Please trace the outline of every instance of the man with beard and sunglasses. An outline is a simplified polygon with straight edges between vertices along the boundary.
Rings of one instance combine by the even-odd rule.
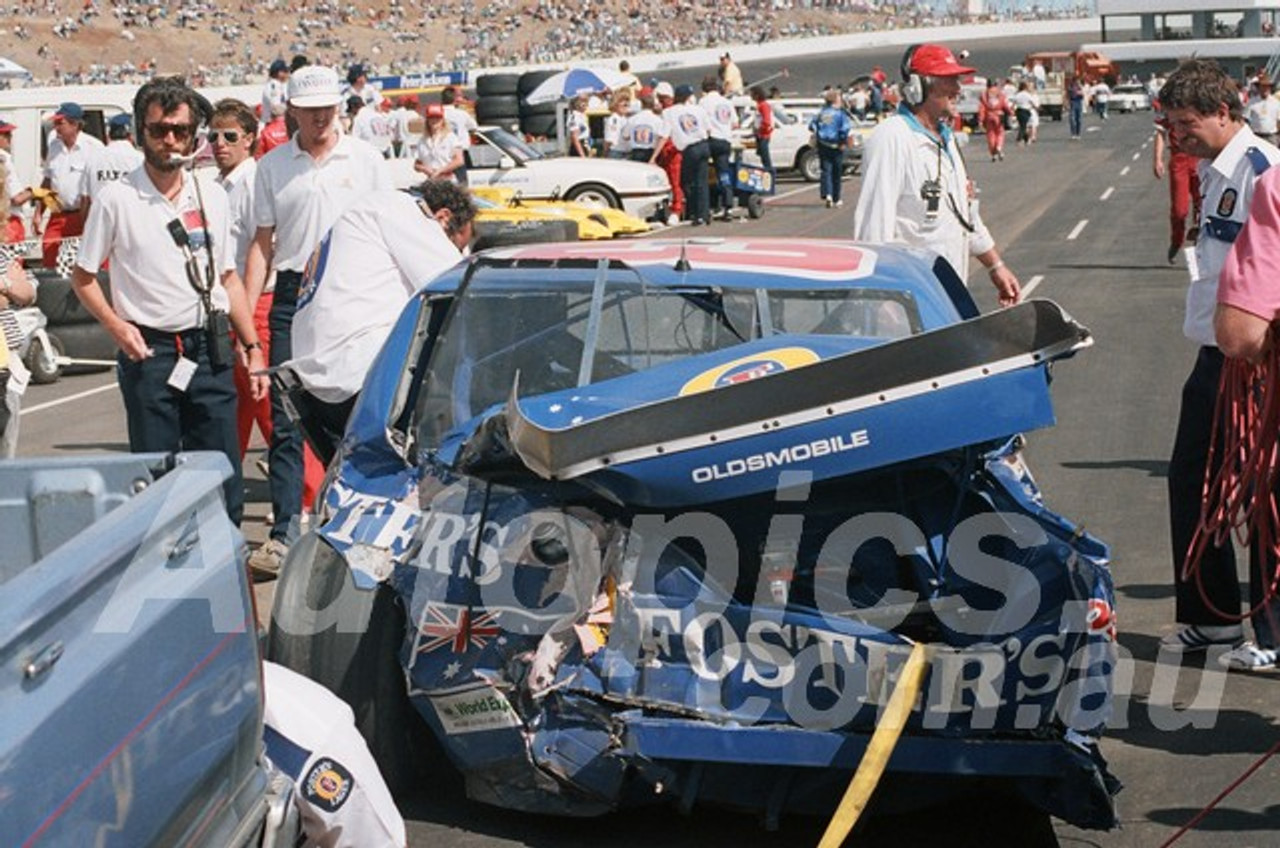
[[[188,170],[198,125],[209,120],[210,105],[178,76],[153,79],[138,91],[134,103],[145,157],[142,166],[103,187],[91,207],[72,280],[75,292],[88,311],[108,330],[118,347],[117,374],[126,409],[130,448],[134,451],[220,450],[227,455],[234,473],[224,485],[227,512],[236,523],[241,519],[244,502],[236,428],[236,401],[227,318],[247,355],[251,373],[266,367],[235,262],[226,193],[212,181]],[[113,300],[109,304],[97,282],[96,271],[109,259]],[[253,393],[260,398],[267,390],[265,376],[253,377]]]

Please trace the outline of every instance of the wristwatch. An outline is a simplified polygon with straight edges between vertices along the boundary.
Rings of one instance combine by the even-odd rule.
[[[257,349],[261,349],[261,344],[258,340],[250,343],[242,343],[242,347],[246,352]]]

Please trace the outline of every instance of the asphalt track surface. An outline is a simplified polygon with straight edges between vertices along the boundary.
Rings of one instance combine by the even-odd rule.
[[[1054,822],[1059,845],[1113,848],[1160,846],[1228,786],[1245,778],[1196,828],[1173,843],[1180,848],[1280,845],[1280,755],[1245,773],[1280,742],[1280,675],[1218,674],[1213,664],[1156,662],[1158,638],[1172,629],[1173,608],[1165,491],[1166,467],[1182,385],[1196,350],[1180,333],[1186,266],[1165,263],[1167,186],[1152,177],[1149,112],[1101,121],[1089,117],[1083,142],[1068,142],[1065,123],[1042,122],[1040,143],[1026,150],[1010,146],[1006,162],[988,163],[981,137],[969,150],[970,169],[982,189],[982,210],[1006,260],[1034,296],[1054,299],[1094,332],[1095,346],[1055,366],[1053,390],[1059,421],[1055,428],[1030,434],[1027,457],[1051,507],[1078,521],[1112,546],[1124,674],[1133,673],[1102,750],[1125,788],[1118,798],[1122,829],[1109,833],[1087,832]],[[825,821],[785,818],[780,831],[767,833],[753,816],[700,807],[687,817],[665,807],[582,820],[535,817],[489,808],[466,801],[459,777],[449,775],[404,804],[412,846],[557,846],[795,846],[816,844]],[[26,398],[21,450],[24,455],[125,450],[123,409],[110,372],[67,377],[53,386],[33,387]],[[999,805],[972,804],[913,816],[874,816],[846,844],[865,846],[1020,846],[1034,843],[994,827],[1008,812]],[[859,180],[847,181],[845,209],[826,210],[818,201],[816,185],[785,181],[759,222],[712,225],[698,236],[776,235],[848,238]],[[894,69],[899,50],[860,53],[836,76],[831,58],[792,62],[785,89],[806,93],[879,64]],[[1004,68],[1032,47],[1071,46],[1068,38],[1061,43],[970,45],[980,68]],[[250,516],[261,517],[266,493],[250,461]],[[971,281],[983,310],[994,309],[993,290],[980,272]],[[261,539],[261,522],[249,519],[245,535]],[[772,70],[746,66],[749,79]]]

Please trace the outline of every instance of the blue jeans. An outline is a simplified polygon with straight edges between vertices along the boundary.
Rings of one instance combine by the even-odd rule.
[[[843,160],[844,156],[843,148],[819,142],[818,151],[820,166],[820,190],[822,196],[836,202],[841,200]]]
[[[271,393],[272,436],[268,452],[268,475],[274,520],[269,537],[282,542],[287,539],[291,521],[301,510],[304,474],[302,434],[286,414],[282,395],[273,387]],[[269,318],[271,341],[268,365],[276,367],[292,358],[291,331],[301,277],[299,272],[282,270],[277,273],[275,292]]]
[[[771,175],[776,176],[771,158],[770,143],[770,139],[763,138],[756,136],[756,149],[763,168],[768,171]]]
[[[1074,137],[1080,136],[1082,130],[1083,102],[1078,100],[1072,100],[1070,103],[1069,115],[1070,135]]]
[[[722,213],[726,213],[734,206],[733,175],[731,159],[732,149],[731,143],[723,139],[711,138],[708,142],[712,159],[717,177],[718,198],[719,208]]]
[[[230,462],[233,474],[223,485],[228,516],[238,525],[243,515],[244,499],[237,425],[237,396],[231,366],[214,371],[209,362],[207,335],[202,327],[176,334],[139,327],[155,355],[137,362],[130,361],[121,352],[117,357],[118,380],[126,410],[130,450],[134,453],[209,450],[222,451]],[[177,361],[179,343],[184,357],[196,362],[197,368],[184,392],[168,386],[168,381]]]

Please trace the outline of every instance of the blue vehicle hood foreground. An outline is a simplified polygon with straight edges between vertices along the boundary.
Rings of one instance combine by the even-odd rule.
[[[410,697],[466,780],[469,796],[498,806],[544,813],[591,815],[639,803],[721,802],[757,810],[771,823],[787,811],[829,814],[835,809],[913,644],[925,643],[930,669],[875,801],[879,810],[908,809],[984,793],[993,781],[1068,822],[1091,829],[1115,826],[1114,781],[1097,745],[1111,711],[1115,645],[1114,596],[1106,546],[1048,508],[1021,458],[1022,432],[1053,424],[1048,365],[1090,344],[1090,336],[1053,303],[1037,301],[966,321],[966,308],[894,341],[850,334],[772,333],[636,369],[617,367],[603,379],[522,395],[520,374],[505,373],[510,399],[467,412],[433,444],[413,448],[416,389],[388,378],[389,373],[426,374],[410,338],[429,346],[448,319],[405,314],[365,388],[320,533],[364,585],[381,580],[396,593],[408,616],[400,653]],[[433,387],[440,392],[479,385],[465,360]],[[910,284],[911,256],[884,247],[881,263]]]
[[[508,407],[478,421],[464,442],[447,441],[439,457],[463,474],[483,476],[487,468],[509,471],[509,459],[516,459],[539,476],[550,480],[587,478],[584,485],[632,505],[672,507],[721,500],[775,489],[779,472],[799,468],[819,479],[841,476],[1053,424],[1045,364],[1091,343],[1087,332],[1050,301],[1034,301],[920,335],[868,348],[854,338],[777,336],[592,385],[589,390],[571,389],[517,401],[515,385]],[[751,368],[773,370],[764,377],[749,377]],[[787,368],[788,358],[808,363]],[[734,374],[749,376],[731,383]]]

